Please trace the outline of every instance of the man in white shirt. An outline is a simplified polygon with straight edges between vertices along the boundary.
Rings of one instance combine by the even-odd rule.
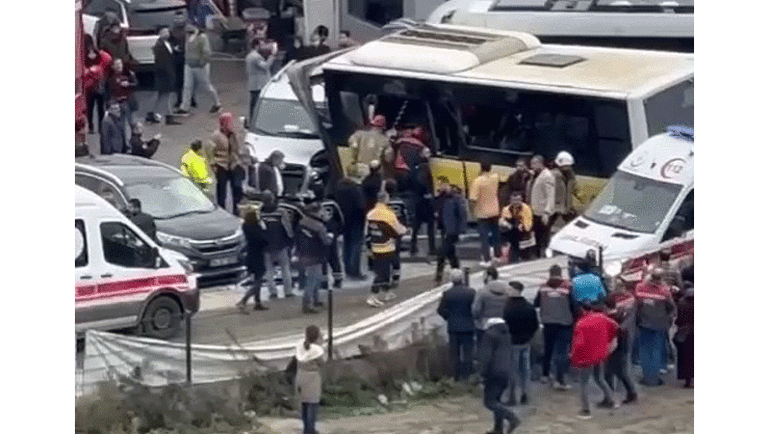
[[[549,169],[545,168],[544,159],[541,155],[535,155],[531,161],[531,168],[534,173],[534,177],[530,180],[527,197],[533,213],[533,228],[535,235],[538,257],[543,257],[546,248],[549,242],[551,227],[555,210],[555,191],[556,189],[555,178]]]

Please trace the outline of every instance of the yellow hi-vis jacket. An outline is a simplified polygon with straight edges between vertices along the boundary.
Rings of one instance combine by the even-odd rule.
[[[366,235],[367,243],[370,249],[373,254],[381,254],[396,252],[396,238],[405,234],[407,230],[398,220],[395,214],[387,204],[378,202],[372,210],[367,214]]]
[[[181,159],[182,164],[181,167],[182,172],[195,183],[201,187],[205,187],[211,184],[212,180],[209,174],[208,167],[205,159],[194,151],[191,148]]]

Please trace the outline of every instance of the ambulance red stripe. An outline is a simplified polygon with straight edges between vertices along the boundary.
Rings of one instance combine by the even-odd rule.
[[[171,275],[167,276],[147,277],[122,281],[116,281],[80,286],[76,285],[76,301],[83,301],[120,296],[131,295],[146,292],[151,292],[164,286],[186,284],[188,278],[184,275]]]

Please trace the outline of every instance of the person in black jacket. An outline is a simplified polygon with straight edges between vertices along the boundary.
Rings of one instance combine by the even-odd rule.
[[[169,28],[165,27],[160,30],[158,39],[153,48],[153,52],[155,61],[155,82],[156,94],[152,105],[153,109],[146,114],[146,121],[153,123],[158,123],[164,118],[166,125],[176,125],[181,124],[172,116],[173,110],[170,94],[175,91],[176,85],[176,81],[181,78],[176,76],[174,65],[174,51],[170,39],[171,34]],[[166,115],[162,117],[158,112],[159,105]],[[160,104],[162,100],[165,104]]]
[[[265,267],[267,275],[267,283],[271,298],[278,297],[277,288],[273,276],[274,263],[278,262],[281,268],[284,293],[286,297],[293,296],[292,281],[290,262],[290,251],[293,244],[294,232],[291,220],[287,212],[279,207],[275,197],[270,190],[262,192],[263,206],[261,216],[267,227],[267,244],[265,248]]]
[[[325,226],[327,230],[332,236],[331,243],[327,250],[327,254],[324,262],[323,271],[323,277],[321,283],[321,289],[328,289],[328,268],[332,269],[333,287],[337,289],[341,288],[344,276],[339,255],[338,241],[338,237],[342,232],[342,230],[346,223],[341,210],[337,203],[333,201],[327,201],[322,208],[322,215]]]
[[[242,227],[246,241],[247,249],[246,264],[251,280],[251,286],[244,295],[242,299],[236,305],[242,313],[248,314],[246,307],[246,303],[251,296],[254,296],[255,300],[254,310],[266,310],[269,308],[263,304],[261,300],[261,292],[262,280],[265,273],[264,249],[267,244],[265,236],[267,228],[264,222],[260,220],[255,209],[248,209],[245,214]]]
[[[136,122],[131,129],[131,137],[129,142],[130,154],[150,159],[155,154],[160,144],[160,134],[155,135],[152,139],[145,141],[142,137],[144,130],[144,128],[141,122]]]
[[[520,404],[527,404],[530,378],[530,343],[539,327],[539,322],[535,308],[522,296],[523,284],[517,281],[513,281],[509,283],[512,295],[508,300],[504,308],[503,317],[511,335],[511,356],[512,362],[510,374],[509,405],[516,405],[516,396],[515,392],[517,380],[521,389]]]
[[[343,241],[343,263],[347,277],[358,280],[364,278],[360,268],[364,227],[366,214],[365,201],[363,194],[363,188],[349,177],[345,177],[338,184],[335,193],[335,199],[341,210],[343,218],[345,223],[342,229]]]
[[[471,308],[476,292],[463,284],[463,272],[459,269],[452,269],[450,273],[452,287],[443,293],[438,309],[438,314],[446,320],[449,339],[450,358],[453,362],[454,370],[454,380],[458,381],[467,379],[471,372],[474,335],[474,321]]]
[[[410,172],[410,192],[413,217],[412,222],[412,226],[411,245],[410,252],[413,257],[418,253],[417,243],[417,236],[424,222],[427,226],[429,246],[429,256],[435,256],[435,226],[433,187],[433,181],[429,165],[430,149],[424,146],[415,165]]]
[[[318,291],[322,277],[322,269],[327,250],[332,241],[332,236],[325,227],[321,213],[321,204],[316,201],[307,206],[305,215],[299,222],[297,237],[297,248],[298,264],[305,274],[305,278],[303,282],[303,313],[317,313],[316,307],[322,306],[318,295]]]
[[[436,199],[436,206],[438,217],[438,226],[442,235],[442,243],[438,256],[435,280],[439,284],[443,276],[444,266],[447,258],[451,268],[459,268],[460,266],[456,251],[456,245],[459,240],[460,235],[465,232],[467,224],[467,215],[465,205],[459,194],[456,193],[446,177],[443,176],[438,178],[439,184],[439,195]]]
[[[282,176],[280,170],[284,160],[284,154],[278,150],[274,150],[265,161],[258,164],[257,171],[257,179],[258,185],[253,185],[263,192],[270,191],[277,198],[282,197],[284,192]]]
[[[156,235],[156,226],[152,217],[147,214],[142,212],[140,199],[133,198],[129,200],[129,219],[155,242],[158,242]]]
[[[187,28],[186,22],[183,17],[179,18],[176,16],[170,31],[170,40],[173,50],[173,55],[174,75],[176,79],[174,83],[174,91],[177,97],[173,108],[177,108],[181,105],[182,99],[183,83],[185,59],[186,32]],[[197,105],[193,94],[191,101],[191,106],[196,107]]]
[[[487,434],[502,434],[504,420],[508,420],[509,425],[507,432],[512,433],[520,422],[515,413],[504,406],[499,400],[507,387],[511,360],[511,337],[508,327],[502,319],[496,318],[489,321],[490,325],[485,331],[479,347],[480,372],[484,382],[484,406],[493,412],[494,418],[493,430]]]

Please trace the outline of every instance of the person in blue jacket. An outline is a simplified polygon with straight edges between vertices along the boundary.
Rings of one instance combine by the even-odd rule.
[[[577,262],[577,273],[572,279],[572,295],[573,301],[576,305],[598,303],[603,302],[606,297],[607,293],[604,283],[600,275],[598,275],[591,261],[587,259]]]

